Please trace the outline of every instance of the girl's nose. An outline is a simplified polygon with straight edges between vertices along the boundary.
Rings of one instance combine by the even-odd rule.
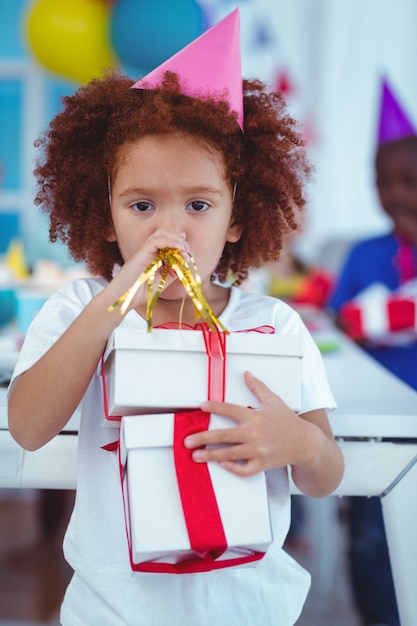
[[[183,217],[180,212],[172,209],[173,208],[169,206],[170,210],[160,211],[159,214],[160,218],[159,222],[159,226],[173,233],[175,233],[181,237],[186,241],[187,235],[186,230],[184,222]]]

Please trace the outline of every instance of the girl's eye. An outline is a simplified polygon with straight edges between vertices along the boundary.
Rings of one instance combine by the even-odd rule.
[[[197,200],[190,202],[189,207],[194,211],[201,212],[206,211],[209,207],[208,203],[201,201]]]
[[[144,201],[136,202],[136,203],[130,206],[136,212],[146,212],[151,210],[155,207],[149,202]]]

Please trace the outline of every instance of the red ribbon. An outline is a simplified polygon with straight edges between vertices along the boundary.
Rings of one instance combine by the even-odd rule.
[[[174,429],[174,459],[180,496],[191,548],[203,558],[216,559],[226,550],[227,543],[207,463],[196,463],[192,457],[192,451],[184,447],[184,440],[188,435],[207,430],[210,422],[210,414],[198,410],[194,411],[175,414]]]
[[[396,298],[389,299],[387,303],[389,330],[394,332],[402,330],[413,329],[416,327],[416,310],[417,308],[415,299],[397,296]]]
[[[138,571],[148,573],[184,574],[204,572],[247,564],[261,560],[265,554],[264,552],[254,552],[254,554],[214,561],[205,560],[197,557],[186,559],[176,563],[150,562],[145,562],[140,564],[136,564],[131,561],[131,567],[133,571]]]
[[[224,402],[225,394],[225,378],[226,356],[226,334],[219,332],[212,332],[207,324],[200,324],[195,327],[202,331],[205,345],[206,352],[208,357],[208,384],[207,399],[213,401]]]

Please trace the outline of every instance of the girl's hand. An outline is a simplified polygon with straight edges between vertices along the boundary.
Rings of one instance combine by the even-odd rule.
[[[230,418],[236,422],[236,427],[200,432],[187,437],[184,443],[187,448],[198,448],[193,453],[193,457],[196,462],[216,461],[229,471],[244,476],[252,475],[267,469],[306,462],[307,458],[304,448],[307,431],[316,427],[295,414],[286,404],[265,385],[246,371],[244,381],[261,403],[261,409],[253,409],[231,404],[207,401],[201,406],[202,410]],[[208,446],[221,444],[221,447],[213,449],[201,449],[200,446]]]
[[[261,409],[252,409],[226,403],[212,402],[204,402],[200,408],[205,411],[231,418],[236,422],[236,427],[227,429],[210,430],[187,436],[183,444],[188,448],[193,449],[193,457],[196,462],[218,462],[227,470],[240,476],[249,476],[274,467],[291,466],[292,479],[296,485],[304,494],[314,497],[323,497],[333,492],[339,484],[343,476],[344,468],[343,455],[332,434],[326,411],[322,409],[313,410],[299,416],[265,385],[246,371],[245,380],[248,387],[260,401]],[[205,449],[200,447],[221,444],[218,448]]]
[[[179,234],[161,229],[157,229],[153,234],[125,259],[125,262],[107,289],[111,292],[115,301],[125,293],[135,282],[144,271],[157,257],[160,249],[167,247],[179,249],[186,260],[189,253],[188,246],[184,237]],[[146,281],[137,291],[130,305],[128,310],[136,308],[146,303],[147,299],[147,286]],[[167,277],[164,289],[177,279],[175,272],[170,272]],[[155,284],[155,288],[159,281],[156,275]],[[162,268],[158,269],[159,277]]]

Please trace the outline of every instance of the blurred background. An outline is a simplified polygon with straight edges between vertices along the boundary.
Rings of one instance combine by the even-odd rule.
[[[336,273],[350,241],[386,231],[389,226],[380,208],[375,192],[373,167],[382,77],[387,78],[413,123],[417,125],[417,73],[412,66],[417,55],[417,1],[411,0],[162,0],[3,0],[0,4],[0,291],[25,284],[37,273],[36,294],[42,300],[52,288],[78,271],[60,244],[49,244],[46,219],[33,203],[34,142],[61,107],[61,99],[94,76],[99,75],[104,67],[118,67],[136,81],[239,5],[241,12],[242,63],[244,77],[259,77],[284,94],[291,114],[299,121],[315,168],[303,234],[293,242],[298,257],[310,265],[320,265]],[[57,624],[57,611],[70,574],[61,555],[62,534],[71,505],[72,493],[60,503],[58,519],[42,518],[42,499],[37,491],[0,490],[0,624]],[[343,537],[337,575],[331,587],[321,588],[310,597],[306,620],[299,626],[354,626],[358,623],[346,582]],[[0,330],[10,318],[13,305],[5,299],[0,302]],[[23,334],[34,310],[21,308],[25,316],[17,321]],[[309,565],[309,554],[298,545],[299,557]],[[341,506],[341,530],[343,534],[343,510]]]
[[[316,262],[329,241],[351,239],[386,229],[384,217],[378,207],[373,185],[373,162],[381,76],[386,77],[413,121],[417,124],[417,74],[411,67],[416,55],[417,3],[413,0],[251,0],[237,2],[222,0],[5,0],[0,7],[0,253],[4,255],[11,238],[21,239],[28,264],[32,267],[40,257],[69,262],[60,246],[48,244],[44,218],[33,204],[33,142],[59,109],[61,96],[71,93],[81,84],[101,71],[103,66],[117,66],[137,80],[238,5],[241,11],[242,51],[243,72],[245,76],[258,76],[285,94],[290,111],[301,124],[317,172],[310,190],[310,205],[303,236],[296,242],[299,252],[306,262]]]

